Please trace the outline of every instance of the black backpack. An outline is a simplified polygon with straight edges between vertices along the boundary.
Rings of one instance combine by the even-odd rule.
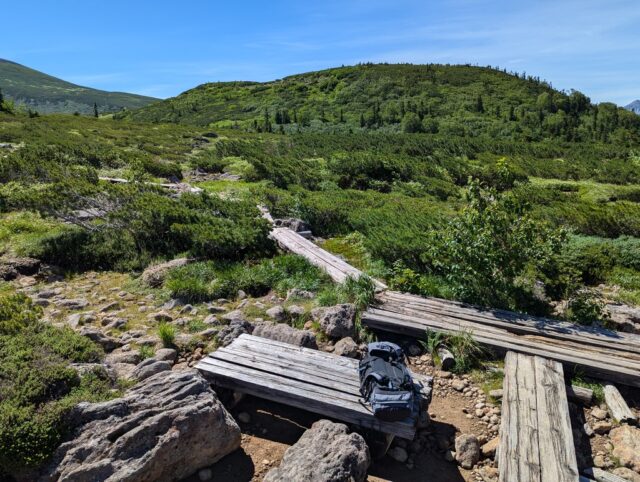
[[[407,419],[415,413],[416,395],[413,381],[405,362],[404,354],[401,348],[393,343],[385,342],[369,343],[367,355],[359,362],[360,388],[363,399],[371,406],[374,416],[386,421],[399,421]]]

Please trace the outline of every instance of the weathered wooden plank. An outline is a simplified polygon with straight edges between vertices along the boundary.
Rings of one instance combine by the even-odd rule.
[[[503,387],[502,416],[498,457],[499,478],[500,482],[575,482],[579,478],[568,409],[562,365],[551,360],[508,351],[505,362],[505,377]]]
[[[420,338],[424,337],[426,329],[448,333],[455,333],[464,330],[470,331],[472,335],[479,343],[502,350],[510,350],[553,359],[571,366],[580,365],[587,375],[633,386],[640,386],[640,363],[621,357],[598,353],[576,344],[560,343],[556,340],[515,334],[493,328],[489,329],[480,325],[462,321],[456,324],[446,323],[436,318],[422,318],[376,309],[369,309],[362,314],[362,322],[371,328],[384,330]]]
[[[557,362],[539,357],[534,357],[535,363],[536,414],[537,418],[538,444],[540,456],[542,482],[575,482],[579,476],[571,426],[562,365]]]
[[[617,388],[611,384],[604,384],[604,394],[605,402],[613,419],[622,423],[635,423],[638,419],[631,410]]]
[[[426,316],[434,316],[454,322],[460,321],[502,328],[515,333],[524,334],[535,334],[575,342],[578,338],[582,344],[596,346],[612,353],[617,350],[627,352],[626,356],[632,357],[635,353],[635,359],[640,360],[640,336],[591,327],[585,327],[565,322],[525,316],[520,318],[518,314],[513,313],[509,316],[500,317],[492,315],[490,311],[470,310],[453,303],[449,306],[442,308],[442,299],[436,303],[429,299],[414,297],[409,300],[401,301],[397,300],[392,292],[387,292],[379,297],[383,302],[382,308],[387,311]]]
[[[321,248],[305,238],[305,237],[287,228],[274,228],[271,232],[271,237],[275,240],[284,248],[307,259],[308,261],[322,269],[335,281],[339,283],[345,282],[347,278],[351,277],[356,279],[363,275],[361,271],[350,265],[345,261]],[[373,280],[377,287],[381,289],[386,289],[386,285],[378,280]]]

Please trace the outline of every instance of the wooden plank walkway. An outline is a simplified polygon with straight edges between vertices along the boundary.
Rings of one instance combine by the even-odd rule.
[[[274,228],[270,234],[271,238],[275,240],[280,247],[305,258],[312,264],[318,267],[324,271],[337,283],[344,283],[348,277],[356,279],[363,275],[363,272],[350,265],[342,259],[324,250],[294,231],[288,228]],[[386,289],[386,285],[380,281],[374,280],[374,283],[381,289]]]
[[[357,360],[254,336],[243,334],[228,346],[217,350],[200,361],[195,367],[216,385],[306,410],[359,426],[411,440],[415,434],[415,419],[401,422],[385,422],[374,417],[369,408],[360,400],[358,366]],[[431,378],[415,374],[413,379],[422,383],[425,400],[430,398]]]
[[[508,351],[505,362],[505,376],[503,388],[502,417],[500,432],[500,445],[498,457],[499,482],[577,482],[579,478],[563,374],[563,369],[560,363],[545,359]]]
[[[362,314],[362,323],[372,328],[423,338],[427,330],[451,333],[467,331],[480,343],[493,348],[540,356],[564,363],[569,367],[578,366],[587,375],[633,386],[640,386],[640,336],[631,334],[581,326],[559,321],[528,316],[502,310],[485,310],[470,305],[433,298],[427,298],[390,291],[378,295],[379,305],[371,307]]]

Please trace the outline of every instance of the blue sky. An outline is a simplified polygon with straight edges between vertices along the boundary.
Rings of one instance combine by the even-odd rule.
[[[611,101],[624,105],[640,96],[640,0],[393,0],[255,1],[153,0],[74,0],[38,1],[2,2],[2,27],[0,31],[0,56],[76,83],[102,89],[126,91],[161,97],[170,97],[204,82],[224,80],[270,80],[301,72],[361,62],[466,63],[498,66],[542,77],[560,89],[579,89],[598,102]]]

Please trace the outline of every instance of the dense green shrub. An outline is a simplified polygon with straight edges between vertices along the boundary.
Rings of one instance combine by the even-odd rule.
[[[423,254],[423,260],[435,274],[445,278],[456,298],[482,305],[515,309],[529,308],[523,302],[523,281],[555,259],[561,248],[564,238],[563,234],[548,226],[535,221],[527,212],[527,206],[514,196],[500,195],[493,190],[484,191],[476,180],[468,188],[468,203],[459,215],[446,224],[443,229],[430,235],[427,249]]]
[[[80,400],[101,400],[110,397],[110,383],[94,374],[80,378],[75,370],[67,365],[71,362],[96,362],[102,357],[102,350],[87,339],[68,329],[57,328],[40,321],[41,312],[23,295],[2,295],[0,299],[0,473],[13,473],[24,468],[37,466],[49,456],[61,441],[68,429],[66,414]]]
[[[172,270],[169,275],[165,285],[171,292],[172,296],[192,302],[210,301],[219,298],[234,298],[239,290],[253,296],[261,296],[267,294],[272,288],[283,295],[289,288],[298,288],[306,290],[316,291],[328,283],[328,277],[317,268],[311,265],[303,258],[293,255],[281,255],[270,259],[265,259],[256,263],[240,263],[214,262],[194,263]]]

